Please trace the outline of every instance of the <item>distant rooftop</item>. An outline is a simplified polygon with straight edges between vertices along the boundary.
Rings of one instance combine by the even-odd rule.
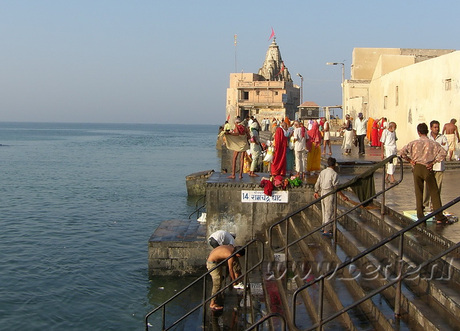
[[[319,107],[319,105],[312,101],[306,101],[302,103],[299,107]]]

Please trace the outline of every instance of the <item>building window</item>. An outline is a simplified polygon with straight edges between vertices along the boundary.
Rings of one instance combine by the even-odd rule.
[[[245,91],[243,91],[243,99],[245,100],[249,100],[249,92]]]
[[[387,102],[388,96],[384,96],[384,101],[383,108],[386,109],[387,109]]]
[[[256,95],[259,96],[260,95],[260,91],[256,91]]]
[[[396,86],[395,93],[395,105],[398,106],[399,102],[399,86]]]
[[[446,91],[451,90],[451,81],[453,80],[449,79],[446,79],[444,80],[445,88]]]
[[[278,95],[278,91],[275,91],[274,94],[277,95]]]

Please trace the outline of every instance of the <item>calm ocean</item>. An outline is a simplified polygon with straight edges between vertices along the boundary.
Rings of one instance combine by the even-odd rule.
[[[185,176],[194,172],[211,169],[219,171],[219,160],[215,145],[218,126],[206,125],[69,124],[43,123],[0,123],[0,267],[0,330],[143,330],[143,316],[159,303],[166,299],[190,280],[148,279],[148,239],[161,221],[174,218],[187,218],[195,208],[195,201],[187,197]]]

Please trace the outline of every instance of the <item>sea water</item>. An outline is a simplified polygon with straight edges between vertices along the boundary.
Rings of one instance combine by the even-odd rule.
[[[187,197],[185,176],[194,172],[211,169],[219,170],[219,159],[215,147],[217,126],[191,125],[0,123],[0,330],[140,330],[144,328],[144,315],[188,283],[191,279],[148,278],[148,239],[163,220],[188,217],[195,209],[195,200]]]

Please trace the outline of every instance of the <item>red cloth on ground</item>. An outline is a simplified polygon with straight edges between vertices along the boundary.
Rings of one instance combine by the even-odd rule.
[[[267,196],[272,196],[272,192],[274,187],[273,183],[269,180],[263,179],[260,184],[260,186],[264,188],[264,194],[269,195]]]
[[[274,138],[274,143],[275,149],[271,166],[271,175],[280,175],[284,176],[286,173],[286,158],[287,138],[284,134],[284,130],[279,126],[276,130]]]

